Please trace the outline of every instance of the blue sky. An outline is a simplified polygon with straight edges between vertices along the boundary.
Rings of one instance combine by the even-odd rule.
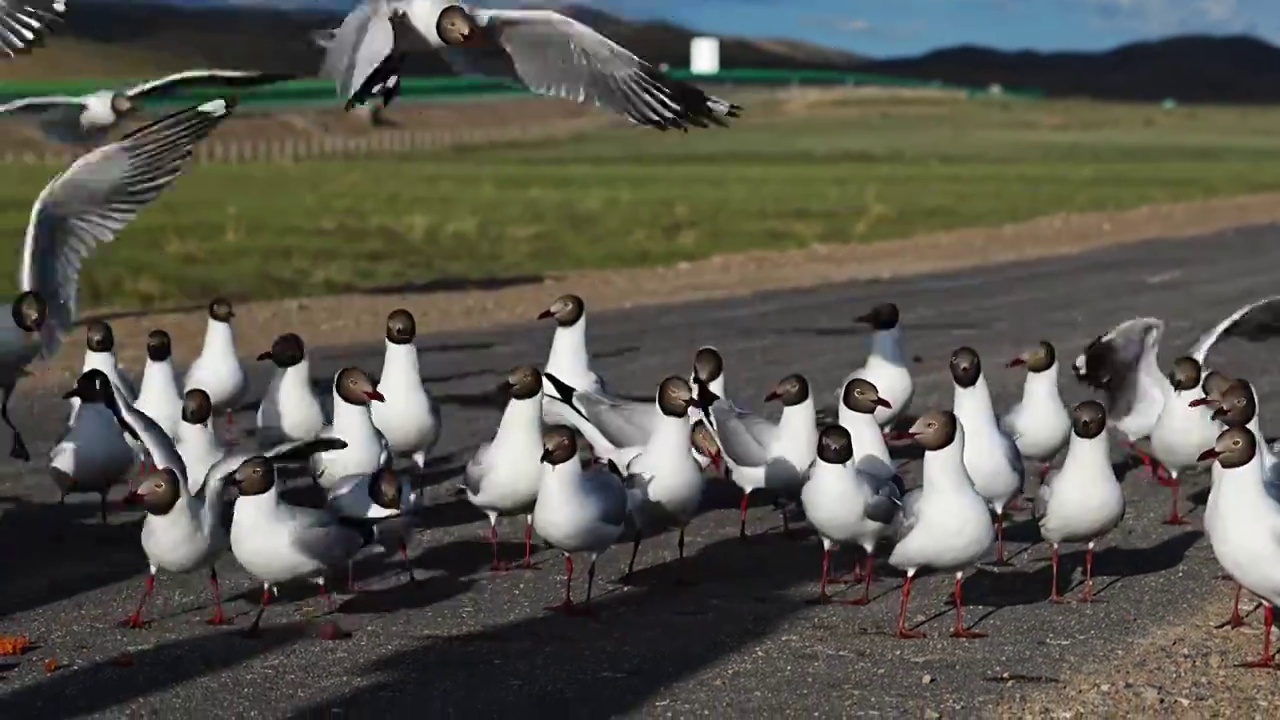
[[[579,0],[581,4],[635,18],[663,18],[710,32],[756,36],[794,37],[878,56],[913,54],[943,46],[967,43],[1010,49],[1104,49],[1135,40],[1185,33],[1250,33],[1274,42],[1280,41],[1280,0]],[[234,4],[352,6],[351,0],[223,0]],[[491,0],[493,5],[519,5],[521,0]]]

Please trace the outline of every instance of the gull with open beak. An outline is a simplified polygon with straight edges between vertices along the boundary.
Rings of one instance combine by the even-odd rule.
[[[342,438],[347,444],[345,448],[312,455],[312,470],[317,484],[327,491],[333,490],[344,478],[354,475],[371,475],[386,464],[390,452],[385,440],[372,422],[369,405],[373,402],[383,402],[385,398],[367,373],[358,367],[346,367],[336,373],[333,384],[333,422],[322,430],[319,437]]]

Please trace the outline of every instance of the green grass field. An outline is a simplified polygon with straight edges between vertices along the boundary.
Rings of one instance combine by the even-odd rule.
[[[205,300],[217,292],[241,299],[298,296],[428,280],[444,276],[488,277],[558,270],[667,263],[733,251],[880,240],[942,229],[998,224],[1061,211],[1099,210],[1280,189],[1280,110],[1126,107],[1082,103],[919,100],[829,102],[803,111],[764,105],[731,130],[668,134],[625,128],[557,144],[459,149],[411,158],[362,162],[319,162],[294,165],[198,166],[89,264],[83,290],[85,307],[137,307]],[[0,270],[12,277],[31,201],[57,167],[0,167],[0,215],[15,241]]]

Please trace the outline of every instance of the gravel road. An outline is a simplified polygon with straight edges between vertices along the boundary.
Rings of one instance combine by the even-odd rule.
[[[469,448],[492,432],[497,413],[486,392],[510,366],[544,359],[551,328],[531,320],[515,328],[420,337],[424,380],[444,407],[447,428],[427,480],[431,499],[412,558],[423,579],[407,587],[393,560],[374,553],[361,566],[365,591],[343,596],[336,618],[353,635],[336,643],[318,640],[315,614],[324,608],[310,587],[298,587],[267,612],[265,637],[247,640],[234,628],[209,628],[205,577],[160,577],[152,626],[136,632],[114,625],[133,608],[145,570],[135,513],[116,512],[105,526],[96,519],[96,496],[75,497],[63,508],[43,472],[6,463],[0,477],[4,508],[0,520],[0,635],[27,635],[37,647],[0,673],[0,706],[8,717],[120,716],[125,713],[300,717],[341,710],[359,716],[388,711],[437,717],[556,713],[560,717],[733,715],[980,714],[1026,689],[1056,685],[1090,667],[1115,660],[1148,633],[1201,612],[1217,568],[1197,526],[1161,526],[1169,494],[1136,471],[1124,480],[1130,511],[1095,563],[1107,603],[1085,606],[1047,605],[1049,569],[1041,546],[1019,553],[1012,568],[976,570],[964,582],[969,618],[991,637],[974,641],[949,639],[949,577],[929,577],[914,592],[912,614],[929,638],[899,642],[889,635],[897,606],[896,577],[877,581],[872,605],[861,608],[805,605],[816,589],[821,547],[812,534],[792,542],[781,536],[777,513],[763,503],[750,513],[751,540],[737,540],[736,492],[726,487],[708,490],[708,512],[690,527],[691,568],[702,581],[694,587],[674,587],[674,535],[645,542],[636,587],[613,585],[628,555],[623,545],[601,559],[598,619],[565,618],[542,611],[560,592],[560,561],[544,550],[541,571],[491,575],[481,516],[453,494],[456,472]],[[967,343],[982,351],[999,408],[1015,400],[1023,376],[1002,363],[1043,337],[1056,343],[1066,363],[1094,334],[1139,313],[1167,319],[1166,364],[1204,328],[1243,302],[1275,291],[1270,271],[1280,259],[1275,226],[1263,226],[1199,238],[1141,243],[1065,257],[913,278],[860,282],[710,301],[590,314],[589,340],[599,372],[622,394],[644,395],[667,373],[684,373],[698,344],[713,343],[725,354],[730,393],[743,406],[760,408],[762,392],[790,371],[805,372],[827,405],[839,379],[864,357],[866,339],[850,320],[875,302],[892,299],[902,307],[910,352],[919,357],[915,412],[951,403],[946,360],[952,348]],[[14,405],[37,459],[47,451],[66,412],[51,392],[28,388]],[[1218,367],[1252,378],[1267,398],[1280,388],[1264,347],[1231,340],[1215,355]],[[310,337],[317,380],[349,362],[377,370],[382,347],[323,347]],[[253,608],[253,585],[229,557],[218,568],[239,627]],[[1033,523],[1023,520],[1008,533],[1019,551],[1036,537]],[[506,553],[518,553],[519,524],[502,524]],[[1072,403],[1086,396],[1064,369],[1063,388]],[[255,388],[264,385],[266,369],[254,367]]]

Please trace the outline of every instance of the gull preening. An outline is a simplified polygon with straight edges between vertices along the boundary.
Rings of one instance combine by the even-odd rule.
[[[517,82],[536,94],[596,104],[639,125],[664,130],[728,125],[728,119],[739,117],[742,107],[708,94],[692,85],[674,79],[581,22],[551,10],[505,10],[465,7],[450,0],[365,0],[356,6],[337,29],[315,33],[315,39],[326,52],[320,75],[335,82],[348,110],[376,96],[388,103],[399,93],[400,71],[410,49],[423,43],[461,73]]]
[[[19,54],[30,52],[33,48],[43,45],[53,26],[61,22],[66,11],[66,0],[0,0],[0,54],[5,58],[12,58]]]
[[[37,357],[50,358],[78,319],[78,293],[82,262],[101,244],[111,242],[137,215],[140,210],[154,200],[184,172],[197,144],[205,138],[235,109],[234,99],[219,98],[169,115],[127,134],[117,141],[86,153],[50,181],[35,201],[25,236],[19,281],[20,292],[12,307],[12,325],[3,322],[3,338],[0,342],[0,390],[5,394],[0,415],[14,432],[13,457],[30,459],[19,433],[8,418],[7,406],[21,370]]]
[[[0,106],[0,114],[13,113],[36,118],[46,139],[72,145],[98,145],[127,118],[139,110],[143,99],[196,87],[244,88],[290,80],[294,76],[252,71],[210,69],[206,70],[190,70],[155,79],[124,89],[103,89],[79,96],[41,96],[22,98]],[[3,26],[0,24],[0,47],[4,44]],[[10,0],[0,0],[1,9]]]

